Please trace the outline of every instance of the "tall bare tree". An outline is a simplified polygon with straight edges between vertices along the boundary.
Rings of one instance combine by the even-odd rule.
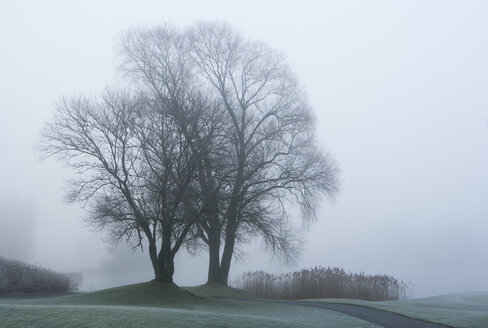
[[[324,195],[332,197],[337,189],[337,171],[333,160],[316,143],[312,111],[294,76],[282,56],[262,43],[245,40],[227,24],[197,24],[186,31],[167,26],[129,32],[121,39],[122,69],[137,85],[139,97],[109,94],[101,103],[80,99],[63,104],[58,112],[58,118],[48,126],[44,135],[46,154],[61,154],[68,164],[79,170],[81,180],[71,199],[89,202],[93,211],[90,220],[103,227],[110,226],[116,239],[135,236],[136,245],[142,245],[142,235],[149,240],[149,251],[157,279],[168,281],[174,270],[173,256],[181,246],[191,240],[193,245],[199,241],[209,249],[208,281],[227,285],[231,262],[239,244],[259,236],[273,252],[293,259],[297,252],[296,234],[288,218],[288,204],[299,204],[305,220],[313,219],[318,202]],[[157,239],[161,244],[160,251],[156,250]]]
[[[263,43],[245,40],[233,29],[225,24],[204,23],[196,26],[190,32],[191,46],[202,83],[223,102],[227,118],[232,127],[231,143],[232,147],[233,170],[230,196],[223,212],[223,221],[225,225],[224,247],[216,281],[226,285],[236,242],[241,234],[258,233],[273,250],[293,256],[295,248],[290,245],[291,236],[287,221],[285,200],[299,204],[305,219],[313,218],[318,201],[324,195],[331,197],[337,191],[337,171],[334,161],[316,145],[313,114],[304,94],[299,87],[297,80],[281,55]]]
[[[198,180],[205,219],[197,225],[201,237],[209,250],[209,281],[227,285],[231,261],[236,249],[236,243],[252,236],[260,236],[273,251],[291,257],[295,256],[296,246],[293,242],[295,234],[288,223],[286,203],[299,203],[305,219],[313,218],[317,202],[324,195],[332,196],[337,188],[336,168],[333,160],[316,145],[314,133],[314,118],[304,95],[283,57],[262,43],[246,41],[234,30],[225,24],[198,24],[185,32],[167,26],[149,30],[139,30],[128,33],[121,42],[124,59],[123,69],[137,80],[143,88],[157,97],[178,102],[183,90],[196,90],[211,104],[196,115],[189,115],[177,106],[172,107],[181,132],[186,135],[198,157]]]
[[[188,34],[170,26],[166,26],[147,30],[134,30],[126,34],[121,41],[121,51],[124,57],[122,67],[123,71],[135,79],[142,89],[163,102],[171,100],[173,110],[172,114],[179,130],[187,139],[193,152],[197,155],[198,168],[197,181],[199,185],[203,219],[199,221],[196,227],[199,235],[209,250],[209,282],[218,274],[221,235],[224,224],[221,215],[221,205],[225,200],[225,196],[229,189],[233,167],[229,139],[232,129],[227,120],[222,101],[202,88],[196,76],[198,68],[195,64]],[[194,90],[193,94],[199,94],[207,106],[188,112],[184,107],[179,105],[181,95],[189,90]]]
[[[68,200],[72,202],[82,202],[88,206],[89,212],[88,222],[102,229],[107,229],[115,242],[125,238],[133,243],[134,247],[143,247],[143,240],[147,239],[148,249],[156,280],[171,283],[174,271],[174,256],[181,246],[191,238],[191,229],[199,217],[199,197],[194,185],[196,168],[193,154],[185,137],[178,132],[165,104],[157,100],[135,93],[107,91],[100,101],[83,98],[62,99],[54,118],[45,128],[42,135],[41,149],[46,156],[57,155],[78,173],[76,180],[72,181]]]
[[[321,194],[332,195],[336,190],[337,182],[334,162],[316,146],[314,134],[314,120],[305,98],[282,56],[262,43],[245,41],[231,28],[224,24],[200,24],[186,32],[166,27],[130,33],[123,41],[122,48],[126,59],[124,68],[140,81],[157,96],[165,98],[172,94],[174,101],[179,101],[176,90],[197,89],[213,102],[213,109],[207,108],[213,115],[203,115],[208,119],[201,122],[181,111],[175,112],[183,132],[187,134],[187,127],[200,125],[211,126],[204,134],[193,134],[192,146],[199,151],[199,180],[206,220],[200,223],[202,238],[209,248],[209,282],[227,283],[231,262],[235,249],[236,241],[251,235],[260,235],[274,251],[292,256],[296,248],[291,244],[293,233],[287,223],[285,199],[299,203],[305,218],[311,218]],[[224,247],[221,255],[222,242]]]

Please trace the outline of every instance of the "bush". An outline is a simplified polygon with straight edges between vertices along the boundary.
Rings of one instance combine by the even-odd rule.
[[[54,272],[48,269],[14,260],[10,260],[0,257],[0,295],[5,296],[14,296],[34,294],[61,293],[72,291],[78,289],[78,281],[69,277],[69,276]]]
[[[385,275],[372,275],[347,273],[342,269],[337,267],[333,268],[316,267],[311,269],[305,269],[296,272],[280,274],[278,275],[266,273],[262,271],[245,273],[236,278],[232,283],[233,287],[240,288],[251,293],[264,298],[275,299],[297,299],[320,298],[350,298],[375,301],[386,300],[396,300],[406,298],[408,288],[408,284],[398,280],[391,276]]]

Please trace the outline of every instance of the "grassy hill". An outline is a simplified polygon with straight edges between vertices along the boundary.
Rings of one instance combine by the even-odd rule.
[[[179,287],[174,284],[159,283],[154,281],[124,286],[91,292],[82,293],[36,301],[43,304],[103,305],[158,306],[185,307],[208,303],[209,299],[218,298],[257,299],[257,297],[244,291],[219,285],[204,285],[192,287]]]
[[[198,302],[200,298],[188,291],[173,284],[163,284],[152,281],[147,282],[91,292],[79,293],[71,295],[59,297],[51,299],[39,300],[37,302],[45,304],[61,304],[94,305],[126,305],[149,306],[161,306],[170,305],[177,306],[181,304],[188,304]]]
[[[1,326],[14,328],[21,327],[132,327],[136,328],[161,327],[165,328],[196,327],[244,328],[259,327],[283,328],[302,327],[306,328],[331,327],[377,327],[372,324],[337,312],[301,307],[277,304],[255,303],[246,301],[230,300],[225,298],[244,298],[249,299],[255,297],[245,292],[216,285],[181,288],[173,285],[148,282],[92,292],[52,298],[38,299],[0,300],[0,308]]]
[[[212,297],[229,298],[252,299],[260,299],[254,295],[240,289],[233,288],[227,287],[217,284],[207,284],[199,286],[191,287],[184,287],[184,289],[199,297],[207,297],[205,298]]]

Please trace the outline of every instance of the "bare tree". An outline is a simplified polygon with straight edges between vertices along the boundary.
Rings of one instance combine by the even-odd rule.
[[[227,286],[230,266],[236,243],[240,235],[259,234],[273,251],[293,257],[296,249],[290,245],[291,235],[287,223],[286,201],[299,204],[305,219],[313,218],[318,201],[324,194],[330,197],[337,191],[337,171],[334,161],[316,145],[313,115],[304,95],[283,57],[263,43],[243,40],[228,24],[199,24],[190,31],[191,46],[201,84],[207,90],[222,101],[232,132],[229,139],[231,146],[232,180],[229,186],[229,196],[222,210],[222,221],[225,226],[224,247],[219,267],[211,270],[219,272],[213,280]]]
[[[122,69],[125,73],[134,78],[141,88],[163,102],[169,100],[171,101],[172,114],[179,129],[189,142],[191,149],[197,156],[197,182],[199,186],[202,205],[201,213],[203,217],[196,226],[197,232],[210,254],[209,261],[209,282],[215,277],[219,271],[211,271],[220,266],[219,259],[222,229],[224,225],[221,216],[221,205],[229,188],[230,173],[233,169],[232,159],[228,157],[231,152],[229,140],[229,136],[232,132],[232,128],[227,121],[222,101],[201,88],[196,77],[196,67],[187,33],[170,26],[166,26],[147,30],[135,30],[127,33],[121,41],[121,52],[124,57]],[[200,102],[208,105],[194,108],[190,112],[180,105],[180,97],[192,89],[194,94],[199,94]],[[197,242],[193,245],[198,248],[202,245]]]
[[[293,260],[297,253],[297,236],[288,217],[288,205],[299,204],[305,220],[313,219],[318,202],[325,195],[332,197],[337,188],[337,171],[333,160],[316,145],[313,115],[304,95],[283,57],[262,43],[243,40],[235,30],[224,24],[198,24],[189,30],[181,30],[168,26],[145,30],[135,30],[126,34],[120,43],[123,60],[121,68],[138,85],[137,97],[123,93],[108,93],[101,103],[79,98],[63,102],[53,123],[49,124],[44,134],[45,154],[58,154],[81,174],[69,200],[88,202],[91,209],[90,221],[103,228],[109,227],[115,239],[134,238],[137,246],[142,246],[143,237],[147,239],[156,279],[170,281],[174,270],[173,257],[182,245],[205,245],[209,251],[208,281],[227,285],[231,261],[240,244],[259,236],[274,253]],[[157,252],[158,239],[161,245]]]
[[[305,218],[313,218],[317,202],[323,194],[332,196],[337,187],[336,168],[333,160],[316,145],[314,134],[314,119],[304,95],[282,56],[262,43],[245,41],[231,28],[224,24],[199,24],[186,32],[166,26],[148,30],[138,30],[128,33],[122,40],[121,47],[124,58],[123,69],[156,98],[167,99],[177,103],[186,90],[193,90],[204,97],[208,105],[197,114],[183,111],[181,106],[173,106],[173,114],[181,132],[189,140],[194,153],[198,153],[198,181],[201,195],[203,220],[196,225],[199,234],[209,251],[209,270],[208,281],[227,285],[231,261],[236,249],[236,242],[245,241],[254,236],[260,236],[274,252],[292,259],[297,253],[296,234],[288,223],[286,203],[299,203]]]
[[[149,254],[157,281],[172,282],[175,254],[191,236],[191,229],[199,217],[199,198],[194,185],[196,168],[193,154],[185,137],[178,132],[167,106],[158,99],[123,91],[117,92],[107,91],[100,102],[84,98],[63,99],[58,106],[55,117],[44,129],[40,148],[46,156],[58,155],[68,166],[76,170],[77,178],[71,182],[71,189],[67,197],[70,202],[82,202],[88,206],[89,211],[88,222],[102,229],[107,229],[115,242],[125,238],[135,247],[143,247],[143,239],[147,240]]]

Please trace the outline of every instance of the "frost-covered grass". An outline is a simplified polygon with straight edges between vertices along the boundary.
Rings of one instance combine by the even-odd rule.
[[[191,287],[186,290],[177,287],[152,283],[145,283],[101,291],[54,298],[33,300],[0,300],[1,327],[142,327],[175,327],[243,327],[378,327],[370,323],[336,312],[304,307],[243,301],[227,300],[208,296],[232,297],[251,296],[238,290],[212,286]]]
[[[241,304],[233,304],[232,308],[217,304],[189,309],[181,309],[156,307],[112,306],[54,305],[50,306],[18,305],[0,305],[0,316],[2,320],[1,327],[136,327],[170,327],[174,328],[185,327],[271,327],[378,327],[367,322],[334,312],[297,307],[269,305],[264,306]],[[235,301],[226,301],[231,303]]]
[[[426,320],[432,322],[439,323],[455,327],[469,328],[488,327],[488,292],[464,293],[445,295],[427,298],[398,301],[389,301],[375,302],[345,299],[314,299],[309,301],[317,301],[352,304],[375,308],[397,313],[411,317]]]

